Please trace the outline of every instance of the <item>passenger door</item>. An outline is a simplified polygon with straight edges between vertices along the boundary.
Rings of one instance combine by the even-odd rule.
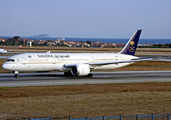
[[[26,58],[24,57],[21,58],[22,65],[26,65]]]

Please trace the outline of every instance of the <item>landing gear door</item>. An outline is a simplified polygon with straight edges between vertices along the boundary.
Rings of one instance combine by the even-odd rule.
[[[26,64],[26,59],[27,58],[23,57],[21,59],[22,64]]]

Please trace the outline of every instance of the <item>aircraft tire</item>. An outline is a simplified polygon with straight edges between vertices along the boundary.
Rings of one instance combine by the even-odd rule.
[[[92,77],[93,75],[94,74],[90,73],[85,77]]]
[[[73,76],[69,70],[68,72],[64,72],[64,76]]]
[[[16,78],[18,78],[20,76],[17,74],[13,76]]]

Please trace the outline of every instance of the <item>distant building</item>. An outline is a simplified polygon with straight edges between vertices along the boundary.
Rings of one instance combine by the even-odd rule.
[[[32,41],[28,41],[27,44],[28,47],[32,47]]]

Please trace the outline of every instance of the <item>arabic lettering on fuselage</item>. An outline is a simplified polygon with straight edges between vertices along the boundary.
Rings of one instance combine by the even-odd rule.
[[[71,56],[67,55],[36,55],[40,58],[69,58]]]

